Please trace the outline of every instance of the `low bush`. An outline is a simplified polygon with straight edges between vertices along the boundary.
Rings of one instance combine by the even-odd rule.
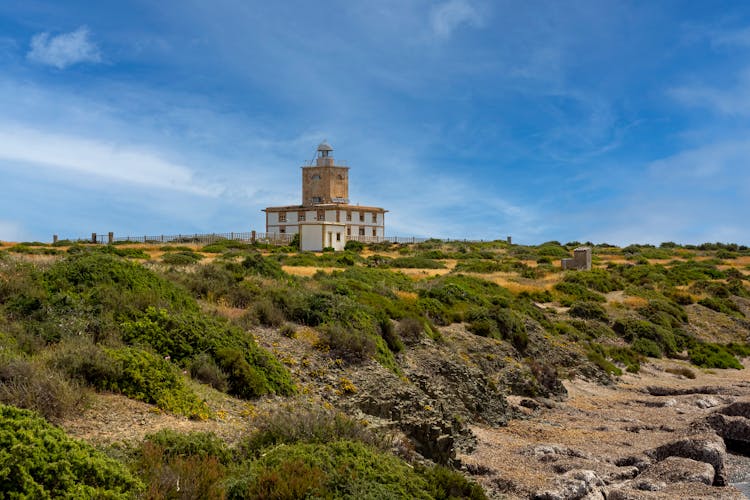
[[[684,377],[690,379],[695,379],[697,376],[695,372],[687,367],[681,366],[679,367],[669,367],[664,370],[667,372],[676,375]]]
[[[605,372],[611,374],[618,376],[622,375],[622,370],[606,359],[606,352],[603,346],[595,343],[589,343],[586,353],[588,360],[597,366]]]
[[[297,406],[287,405],[274,408],[266,413],[259,414],[254,421],[255,430],[240,442],[237,448],[237,452],[240,458],[257,458],[267,448],[303,442],[323,444],[341,439],[360,442],[381,449],[387,449],[387,441],[383,436],[376,434],[360,422],[340,412],[305,404]]]
[[[400,352],[404,349],[404,345],[392,321],[386,317],[381,317],[379,321],[379,328],[380,334],[391,352],[396,353]]]
[[[416,468],[417,472],[424,476],[428,483],[427,491],[435,500],[452,500],[456,499],[477,500],[486,500],[486,495],[479,485],[469,480],[461,473],[443,466],[437,465],[431,468],[419,467]]]
[[[361,252],[364,248],[365,247],[364,243],[354,240],[350,240],[346,242],[344,249],[347,251],[357,252],[357,253]]]
[[[598,302],[582,301],[577,301],[570,307],[569,312],[570,316],[586,319],[598,320],[605,322],[609,319],[606,311]]]
[[[301,443],[270,449],[259,459],[251,462],[241,471],[240,475],[229,482],[227,498],[232,499],[293,498],[355,498],[430,499],[428,480],[407,464],[394,456],[377,450],[358,442],[337,440],[329,443]]]
[[[444,263],[434,260],[416,256],[414,257],[399,257],[386,262],[387,267],[396,268],[407,268],[430,269],[442,269],[446,267]]]
[[[207,384],[220,391],[225,392],[229,389],[228,375],[219,367],[214,359],[207,353],[200,353],[189,362],[188,366],[191,376],[202,383]]]
[[[51,421],[57,421],[74,414],[82,407],[85,400],[85,394],[78,385],[65,377],[62,373],[48,368],[40,363],[19,358],[9,360],[0,358],[0,402],[10,405],[35,411]]]
[[[743,367],[730,351],[724,346],[718,344],[704,343],[699,343],[690,348],[688,352],[690,361],[697,366],[705,368],[719,368],[723,369],[730,368],[741,370]]]
[[[735,302],[728,298],[705,297],[697,302],[699,304],[718,312],[733,316],[744,317],[744,315]]]
[[[102,498],[121,499],[132,498],[142,486],[123,465],[97,451],[89,445],[70,438],[60,429],[52,426],[32,412],[0,404],[0,442],[2,446],[0,453],[0,491],[5,498]]]
[[[147,436],[136,457],[133,466],[145,483],[145,490],[142,496],[149,499],[174,499],[178,498],[191,499],[221,500],[225,498],[225,482],[227,467],[221,460],[228,461],[228,451],[220,440],[207,433],[193,433],[186,435],[181,435],[172,431],[163,431],[155,435]]]
[[[580,283],[563,281],[556,283],[552,288],[563,295],[560,299],[560,303],[565,306],[570,306],[576,301],[599,302],[605,302],[606,298],[601,294],[590,290]]]
[[[172,265],[176,265],[181,266],[193,264],[200,261],[203,257],[203,256],[197,253],[190,251],[180,251],[178,252],[171,252],[165,253],[162,257],[162,262],[166,264]]]
[[[280,328],[279,332],[284,336],[288,338],[295,338],[297,334],[297,331],[295,326],[291,323],[286,323]]]
[[[335,324],[324,325],[320,332],[319,346],[329,349],[333,355],[351,362],[360,362],[370,358],[376,353],[376,344],[373,338],[366,333],[353,329],[348,328]]]
[[[607,354],[612,361],[623,364],[628,372],[633,373],[639,373],[641,363],[644,359],[643,355],[630,347],[621,347],[613,346],[606,349]]]

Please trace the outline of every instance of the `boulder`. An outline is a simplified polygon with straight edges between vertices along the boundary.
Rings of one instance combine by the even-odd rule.
[[[681,457],[707,463],[713,466],[715,473],[713,483],[716,486],[724,486],[726,482],[725,462],[726,448],[723,440],[715,434],[703,434],[672,441],[653,449],[644,452],[653,459],[658,462],[662,461],[669,457]]]
[[[559,478],[555,479],[553,488],[536,493],[531,497],[536,500],[593,500],[605,498],[600,489],[605,484],[594,471],[588,470],[574,470],[568,472]]]
[[[638,478],[639,481],[646,481],[654,483],[695,482],[712,485],[714,481],[714,467],[706,462],[701,462],[687,458],[677,457],[671,456],[651,466],[642,474]]]

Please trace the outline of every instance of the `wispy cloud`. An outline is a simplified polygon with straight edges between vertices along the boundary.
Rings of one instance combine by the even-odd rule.
[[[83,63],[101,63],[101,55],[99,49],[95,43],[89,39],[89,31],[87,27],[83,26],[74,31],[53,36],[46,32],[39,33],[32,37],[27,58],[31,61],[42,64],[53,66],[59,69],[64,69],[74,64]]]
[[[0,123],[0,159],[9,160],[15,163],[32,164],[66,172],[83,174],[122,183],[128,183],[155,188],[179,191],[208,196],[219,195],[220,189],[195,179],[191,170],[184,166],[172,163],[153,153],[128,146],[96,140],[28,129],[12,123]]]
[[[430,23],[433,33],[440,38],[449,38],[457,28],[463,25],[478,27],[482,25],[482,19],[476,8],[467,0],[449,0],[433,8],[430,14]]]
[[[745,68],[739,76],[735,84],[730,86],[721,88],[700,83],[698,84],[680,86],[669,90],[668,94],[679,102],[692,107],[706,108],[716,113],[731,116],[745,116],[750,115],[750,68]]]

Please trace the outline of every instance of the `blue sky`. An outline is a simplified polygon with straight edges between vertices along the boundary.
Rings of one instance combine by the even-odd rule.
[[[588,240],[615,244],[716,241],[750,244],[750,7],[747,2],[518,1],[444,0],[280,2],[171,0],[106,2],[25,0],[0,5],[0,240],[50,240],[53,233],[66,237],[111,231],[123,235],[264,230],[263,207],[300,202],[300,165],[313,157],[316,145],[326,138],[351,168],[351,201],[387,208],[386,234],[495,239],[511,235],[519,242]]]

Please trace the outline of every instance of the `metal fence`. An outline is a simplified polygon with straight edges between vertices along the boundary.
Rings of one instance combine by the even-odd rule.
[[[150,244],[173,243],[188,243],[210,244],[220,240],[231,240],[255,243],[277,245],[281,246],[291,244],[294,234],[268,233],[261,233],[254,231],[248,232],[230,232],[226,233],[159,235],[138,235],[115,237],[113,233],[102,234],[92,233],[90,238],[70,238],[70,241],[104,244],[115,243],[139,243]],[[424,242],[435,238],[429,238],[410,236],[382,236],[350,235],[346,239],[369,244],[387,242],[401,244],[412,244]],[[485,240],[453,239],[439,239],[445,242],[482,242]],[[59,241],[56,234],[52,241]]]

